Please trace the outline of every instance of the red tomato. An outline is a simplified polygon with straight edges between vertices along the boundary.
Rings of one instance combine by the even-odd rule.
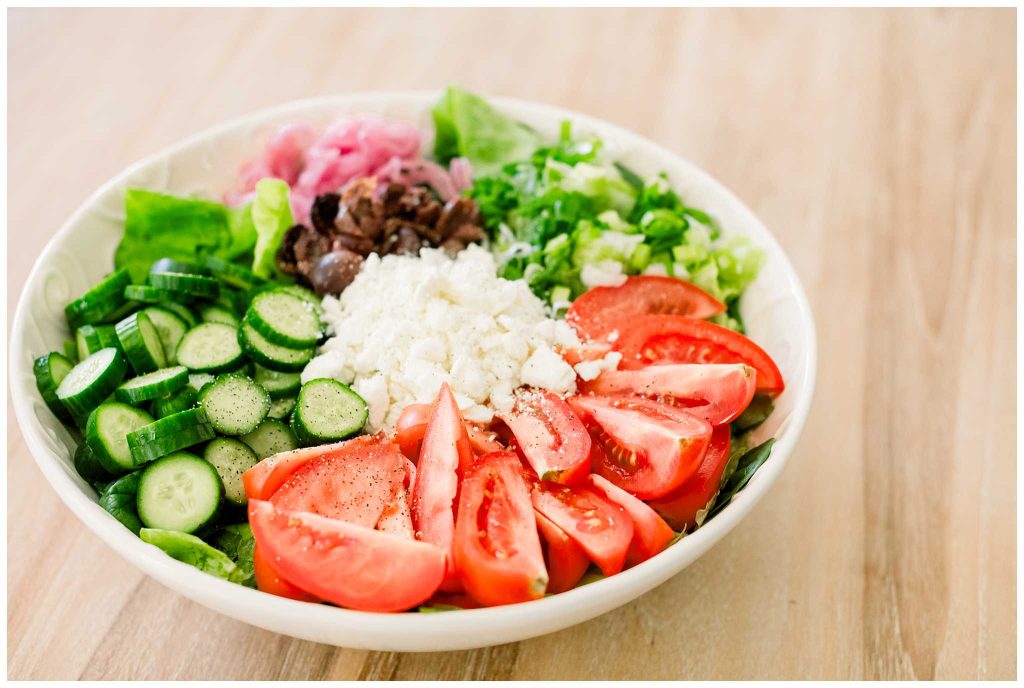
[[[702,460],[711,436],[712,428],[706,421],[675,407],[637,397],[615,397],[575,396],[568,401],[590,431],[595,450],[591,454],[591,469],[641,499],[650,499],[664,495],[676,488],[694,473]]]
[[[725,310],[725,305],[695,285],[673,277],[650,275],[630,276],[622,285],[615,287],[593,287],[573,302],[565,318],[585,339],[602,340],[615,329],[622,333],[626,321],[635,316],[654,314],[686,316],[693,318],[707,318]]]
[[[572,347],[558,347],[558,352],[567,363],[574,366],[581,362],[599,360],[612,350],[612,345],[604,341],[592,341],[584,340],[578,346]]]
[[[569,536],[540,512],[535,510],[535,516],[539,530],[546,544],[546,559],[549,578],[546,593],[556,594],[573,588],[580,581],[590,565],[590,561],[585,551]]]
[[[634,528],[634,535],[626,559],[627,564],[632,566],[647,560],[664,550],[675,534],[666,522],[646,504],[599,475],[593,473],[587,477],[590,485],[609,500],[619,505],[631,517]]]
[[[566,486],[548,482],[537,484],[532,493],[533,506],[579,544],[593,562],[597,564],[605,575],[612,575],[622,570],[633,536],[633,525],[628,515],[617,505],[612,503],[588,486]]]
[[[381,612],[401,611],[416,606],[434,594],[443,578],[445,570],[445,552],[433,545],[410,540],[357,525],[308,513],[280,510],[268,502],[250,499],[248,513],[256,544],[284,579],[328,602],[352,609]]]
[[[253,555],[253,562],[255,582],[257,587],[260,591],[295,600],[310,602],[320,602],[316,597],[302,590],[281,578],[268,562],[264,559],[259,548],[254,546]]]
[[[403,460],[405,471],[405,479],[394,484],[391,498],[385,507],[376,525],[376,529],[411,539],[415,539],[415,535],[411,515],[411,495],[415,480],[415,465],[407,458]]]
[[[714,426],[727,424],[739,416],[752,400],[755,389],[755,370],[744,363],[731,364],[654,364],[638,370],[623,370],[605,371],[596,379],[582,386],[583,390],[601,395],[630,394],[644,396],[670,405],[684,407],[689,413],[702,417]]]
[[[465,589],[473,598],[488,606],[518,603],[543,597],[548,582],[529,490],[523,479],[519,461],[514,453],[502,451],[481,456],[466,472],[462,482],[455,533],[455,562]]]
[[[585,427],[562,398],[550,392],[541,390],[529,390],[518,392],[512,412],[501,416],[515,436],[519,450],[541,479],[566,484],[570,484],[581,481],[589,471],[590,439]]]
[[[705,509],[719,489],[724,471],[728,463],[730,451],[730,432],[727,426],[715,428],[706,456],[698,469],[687,481],[670,493],[647,503],[656,511],[676,530],[682,530],[696,526],[696,518],[699,511]]]
[[[459,592],[461,588],[452,556],[455,526],[455,505],[460,471],[472,464],[473,457],[463,419],[449,387],[444,382],[433,403],[419,458],[412,505],[413,522],[418,538],[442,548],[448,558],[448,566],[443,587],[446,592]]]
[[[497,451],[502,451],[506,449],[500,442],[497,433],[490,431],[484,430],[470,423],[466,423],[466,427],[467,433],[472,450],[477,456]]]
[[[365,444],[349,447],[346,451],[323,455],[302,465],[292,475],[269,499],[276,507],[286,511],[309,512],[371,528],[377,524],[386,506],[390,502],[394,488],[405,480],[405,461],[396,445],[391,443]]]
[[[300,468],[315,459],[327,456],[341,457],[360,447],[384,442],[385,438],[379,434],[359,437],[334,444],[305,448],[280,453],[266,458],[243,473],[242,478],[247,497],[251,499],[267,500]]]
[[[401,413],[395,427],[395,440],[406,457],[415,462],[418,460],[421,443],[426,431],[430,408],[430,404],[410,404]]]
[[[772,394],[782,393],[784,387],[783,378],[777,366],[768,354],[750,339],[730,329],[708,322],[680,316],[640,316],[629,320],[615,346],[623,355],[620,369],[638,369],[654,363],[744,363],[757,370],[756,390]]]

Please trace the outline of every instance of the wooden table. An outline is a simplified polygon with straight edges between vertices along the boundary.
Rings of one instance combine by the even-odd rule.
[[[482,679],[767,678],[1012,678],[1016,675],[1015,514],[1015,15],[1012,10],[810,11],[385,11],[15,10],[10,14],[8,319],[30,267],[48,238],[93,189],[133,161],[222,120],[299,97],[364,90],[440,87],[447,83],[571,107],[637,130],[696,162],[738,193],[773,228],[805,283],[817,320],[820,360],[815,404],[800,446],[784,476],[751,516],[705,557],[662,587],[611,614],[548,637],[479,651],[419,655],[349,651],[278,636],[217,615],[148,580],[89,533],[59,501],[37,470],[8,410],[8,659],[11,678],[478,678]]]

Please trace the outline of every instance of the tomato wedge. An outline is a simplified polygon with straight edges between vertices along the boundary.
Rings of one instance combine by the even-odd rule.
[[[656,512],[643,502],[599,475],[591,473],[588,477],[589,484],[609,500],[619,505],[631,517],[634,528],[634,535],[627,554],[626,563],[631,566],[643,562],[664,550],[675,534],[668,524]]]
[[[416,539],[411,516],[411,495],[415,480],[415,465],[407,458],[403,460],[405,471],[405,478],[393,485],[391,498],[385,506],[376,526],[377,530],[390,533],[411,539]]]
[[[481,456],[466,472],[462,482],[455,533],[455,562],[465,589],[473,598],[488,606],[518,603],[543,597],[548,582],[529,490],[523,479],[518,457],[510,452],[500,451]]]
[[[422,441],[425,434],[429,416],[430,404],[409,404],[401,413],[395,427],[395,440],[404,455],[415,463],[418,459],[419,453]]]
[[[249,499],[267,500],[300,468],[313,460],[326,456],[343,456],[363,446],[385,442],[383,435],[379,435],[362,436],[338,443],[294,450],[277,454],[266,458],[243,473],[242,478],[246,494]]]
[[[590,439],[586,429],[565,401],[557,395],[543,390],[527,390],[518,392],[512,412],[500,416],[515,436],[519,450],[541,479],[564,484],[570,484],[581,481],[589,471]]]
[[[730,448],[730,432],[728,427],[723,426],[715,429],[707,452],[699,468],[687,481],[667,495],[648,502],[649,506],[659,513],[674,530],[682,530],[696,526],[698,513],[706,508],[720,488],[721,480],[729,460]]]
[[[549,579],[546,591],[549,594],[556,594],[573,588],[580,581],[590,565],[590,560],[585,551],[561,529],[540,512],[535,510],[535,515],[539,531],[546,544],[546,559]]]
[[[412,505],[413,524],[418,538],[441,548],[446,554],[448,561],[443,589],[447,592],[459,592],[461,588],[454,563],[453,548],[455,525],[455,506],[459,473],[473,463],[473,456],[461,413],[447,383],[443,383],[432,405],[427,428],[420,453]]]
[[[471,423],[466,423],[466,427],[467,433],[472,450],[478,456],[497,451],[502,451],[506,449],[500,442],[497,433],[490,431],[484,430]]]
[[[253,554],[253,560],[254,574],[256,586],[260,591],[279,596],[300,601],[313,602],[320,602],[316,597],[302,590],[281,578],[271,565],[264,558],[259,547],[254,547]]]
[[[269,500],[278,508],[287,511],[309,512],[363,526],[374,528],[391,498],[394,488],[405,480],[405,461],[396,445],[389,443],[364,444],[347,447],[345,451],[326,454],[307,462],[296,470],[281,487],[276,490]]]
[[[623,334],[626,321],[636,316],[653,314],[687,316],[693,318],[707,318],[725,311],[725,305],[695,285],[673,277],[652,275],[630,276],[622,285],[614,287],[599,286],[590,289],[573,302],[565,318],[585,339],[596,340],[604,339],[614,330]]]
[[[250,500],[248,513],[256,544],[284,579],[326,601],[351,609],[382,612],[402,611],[417,605],[432,596],[445,576],[445,552],[434,545],[407,539],[354,524],[309,513],[279,510],[271,503],[259,500]]]
[[[601,395],[632,394],[647,397],[670,405],[684,407],[689,413],[702,417],[714,426],[727,424],[739,416],[752,400],[755,390],[755,371],[744,363],[731,364],[654,364],[638,370],[624,370],[606,371],[594,380],[582,386],[583,390]]]
[[[625,325],[615,346],[623,355],[620,369],[638,369],[654,363],[745,363],[757,371],[756,390],[770,394],[782,393],[785,385],[780,371],[769,355],[754,342],[742,334],[710,322],[679,316],[649,315],[633,318]]]
[[[560,528],[581,547],[606,576],[615,574],[622,570],[633,536],[633,523],[621,507],[613,503],[586,485],[566,486],[544,481],[535,486],[532,493],[533,507]]]
[[[650,499],[664,495],[676,488],[694,473],[702,460],[711,436],[712,428],[706,421],[675,407],[638,397],[575,396],[568,401],[590,431],[594,448],[591,453],[591,469],[640,499]]]
[[[574,366],[580,362],[600,360],[612,350],[612,345],[605,341],[596,341],[583,339],[579,345],[571,347],[558,347],[558,352],[567,363]]]

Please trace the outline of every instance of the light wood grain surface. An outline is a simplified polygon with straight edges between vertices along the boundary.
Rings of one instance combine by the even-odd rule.
[[[216,615],[142,576],[87,531],[58,500],[35,466],[8,410],[8,659],[11,678],[281,678],[520,679],[831,678],[1011,678],[1016,675],[1015,438],[1015,11],[552,11],[16,10],[9,14],[8,323],[31,265],[53,232],[95,188],[134,160],[225,119],[296,98],[361,90],[440,87],[452,81],[478,90],[568,106],[632,128],[689,158],[735,190],[772,227],[805,283],[818,325],[820,364],[815,402],[803,440],[782,478],[749,518],[695,565],[638,601],[588,623],[547,637],[479,651],[415,655],[344,650],[283,637]]]

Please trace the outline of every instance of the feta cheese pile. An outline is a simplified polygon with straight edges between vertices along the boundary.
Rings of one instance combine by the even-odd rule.
[[[302,373],[302,381],[329,376],[350,385],[369,405],[368,431],[392,427],[407,404],[431,402],[443,382],[449,384],[467,421],[490,423],[494,413],[511,410],[514,389],[527,384],[561,394],[575,392],[576,371],[555,352],[555,346],[574,347],[580,343],[567,323],[549,318],[544,305],[523,282],[497,278],[495,262],[487,250],[473,244],[452,259],[439,249],[422,249],[420,256],[370,255],[353,283],[337,298],[327,296],[322,303],[332,335]],[[601,369],[592,362],[580,371],[586,380],[596,376]]]

